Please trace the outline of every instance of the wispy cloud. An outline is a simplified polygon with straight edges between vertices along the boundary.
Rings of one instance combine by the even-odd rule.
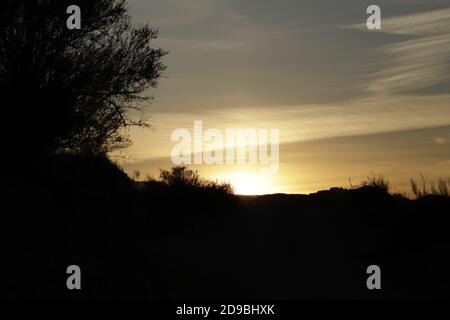
[[[414,38],[381,47],[379,51],[386,61],[384,69],[374,74],[374,79],[368,83],[368,93],[381,95],[411,93],[419,89],[427,88],[450,81],[450,8],[383,19],[381,33],[410,36]],[[365,30],[366,26],[361,24],[350,26],[360,30]]]
[[[396,17],[392,17],[383,19],[382,28],[382,32],[385,32],[394,34],[415,35],[424,36],[449,34],[450,18],[450,8],[444,9],[418,13]]]
[[[249,128],[280,129],[280,143],[286,143],[298,141],[305,141],[344,136],[352,136],[439,126],[450,125],[450,109],[448,105],[450,95],[428,96],[396,96],[372,97],[339,104],[327,105],[311,105],[258,107],[228,108],[221,110],[209,110],[186,113],[153,113],[151,119],[155,126],[155,131],[150,134],[141,130],[133,132],[135,144],[129,149],[129,153],[138,158],[155,158],[168,156],[173,145],[170,139],[172,131],[178,128],[185,128],[192,131],[194,120],[203,120],[204,129],[211,128],[226,129]]]

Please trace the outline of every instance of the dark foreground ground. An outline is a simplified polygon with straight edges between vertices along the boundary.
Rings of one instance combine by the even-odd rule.
[[[415,201],[390,195],[378,189],[368,187],[352,190],[334,189],[310,195],[274,195],[255,197],[226,196],[213,193],[141,184],[138,188],[126,175],[106,160],[83,157],[60,156],[35,163],[24,170],[5,169],[4,180],[5,190],[0,223],[1,265],[0,298],[64,298],[228,299],[405,298],[450,298],[449,276],[450,268],[450,199],[431,195]],[[82,291],[69,291],[66,286],[66,267],[73,264],[79,265],[82,272]],[[381,266],[381,291],[369,291],[366,286],[366,267],[373,264]]]

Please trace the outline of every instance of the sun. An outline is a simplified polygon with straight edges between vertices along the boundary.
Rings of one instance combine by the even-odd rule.
[[[228,180],[233,186],[236,194],[245,195],[257,195],[274,193],[271,180],[269,176],[264,175],[257,171],[256,172],[242,171],[236,171],[231,174]]]

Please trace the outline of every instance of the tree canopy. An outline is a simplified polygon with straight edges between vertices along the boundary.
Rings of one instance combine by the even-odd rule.
[[[126,129],[131,125],[148,126],[147,122],[141,117],[143,101],[150,98],[144,95],[145,88],[156,87],[165,67],[161,59],[167,52],[154,46],[152,41],[158,37],[158,31],[147,24],[137,25],[132,23],[124,0],[79,0],[75,2],[81,9],[81,29],[69,30],[66,24],[69,15],[65,12],[74,1],[62,0],[5,0],[0,11],[0,84],[2,104],[6,122],[3,126],[3,137],[7,136],[8,146],[17,151],[21,148],[29,150],[67,150],[86,153],[105,154],[114,149],[124,147],[130,143]]]

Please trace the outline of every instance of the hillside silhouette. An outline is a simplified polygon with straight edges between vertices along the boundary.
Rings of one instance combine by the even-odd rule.
[[[62,154],[35,160],[26,171],[9,172],[4,181],[7,188],[2,217],[2,298],[27,298],[90,299],[94,298],[147,299],[223,299],[408,298],[448,298],[448,280],[444,277],[449,266],[450,235],[448,231],[450,199],[444,196],[428,195],[416,200],[389,194],[384,188],[368,185],[349,190],[337,188],[306,195],[235,196],[226,189],[215,188],[201,183],[184,185],[179,183],[170,184],[165,181],[136,182],[129,178],[113,163],[105,157]],[[369,291],[366,287],[366,267],[374,263],[382,268],[382,291]],[[65,269],[72,264],[79,265],[82,271],[82,290],[67,291]]]

